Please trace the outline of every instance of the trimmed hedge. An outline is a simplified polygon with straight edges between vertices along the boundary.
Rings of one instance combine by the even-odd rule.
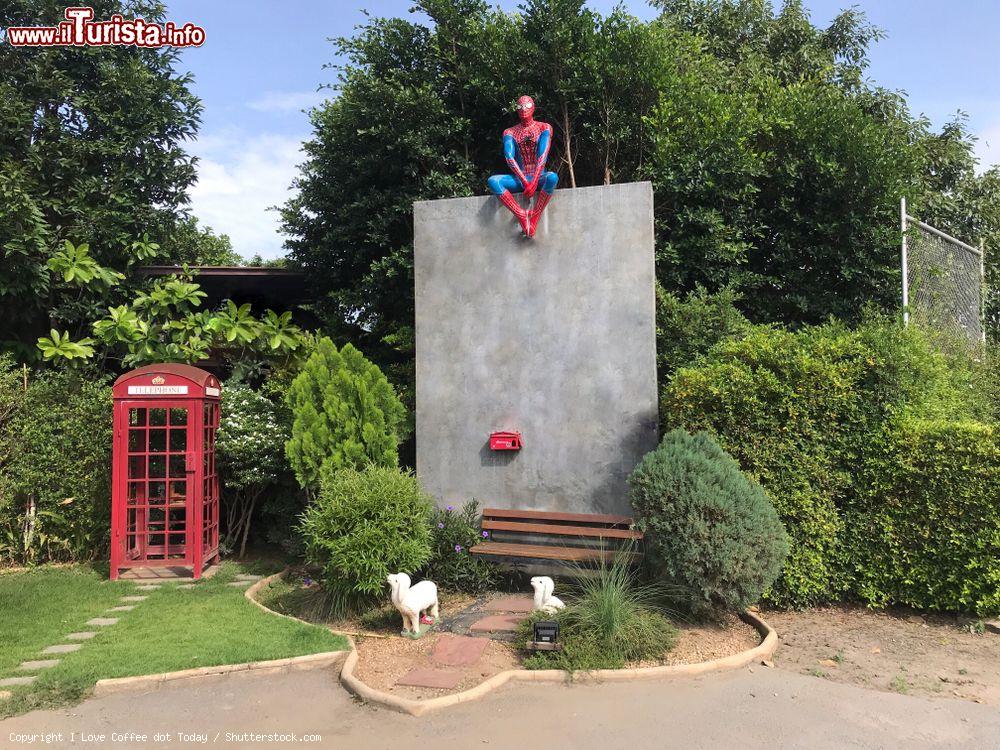
[[[893,450],[879,466],[882,482],[864,497],[865,504],[848,517],[854,545],[855,593],[871,605],[904,604],[920,608],[992,613],[1000,610],[1000,435],[995,426],[969,421],[903,419],[895,429]]]
[[[954,608],[961,599],[934,588],[917,598],[906,573],[888,565],[883,572],[871,569],[884,563],[882,533],[864,532],[872,523],[892,530],[901,521],[892,499],[904,496],[900,487],[911,482],[906,508],[934,501],[919,485],[920,476],[906,478],[905,466],[927,467],[928,450],[938,464],[954,467],[956,481],[983,488],[983,502],[998,496],[995,476],[985,472],[980,462],[963,462],[949,441],[915,437],[927,431],[914,426],[917,418],[943,426],[967,422],[967,427],[948,427],[949,431],[986,429],[977,419],[989,420],[990,405],[977,386],[982,373],[968,355],[940,353],[920,330],[876,319],[853,330],[834,323],[793,332],[757,326],[741,339],[723,341],[693,367],[680,369],[664,389],[660,403],[665,429],[707,430],[767,491],[789,535],[792,546],[782,574],[767,597],[778,605],[803,606],[854,595],[873,604],[921,601],[924,607]],[[990,590],[989,562],[979,552],[1000,528],[986,526],[978,531],[979,541],[956,539],[971,575],[982,576],[969,590]],[[953,572],[945,568],[925,575],[925,581],[947,581]],[[948,528],[938,524],[927,527],[926,534],[949,536]],[[986,611],[985,598],[964,605]]]

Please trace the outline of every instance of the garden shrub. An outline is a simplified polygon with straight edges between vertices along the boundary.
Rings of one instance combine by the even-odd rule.
[[[0,550],[7,561],[26,563],[87,560],[106,554],[109,539],[112,430],[112,397],[108,378],[83,371],[55,370],[29,374],[24,388],[25,373],[8,360],[0,366],[0,398],[4,414],[0,414],[0,450]]]
[[[861,592],[858,567],[869,564],[858,552],[858,528],[875,503],[886,501],[899,448],[899,424],[907,419],[958,420],[988,417],[981,393],[982,368],[966,352],[942,352],[921,329],[875,318],[852,330],[838,322],[791,331],[756,326],[741,338],[722,341],[692,367],[680,369],[662,391],[661,406],[664,429],[707,430],[767,492],[790,538],[790,555],[767,599],[781,605],[804,606],[858,594],[867,601],[895,601],[895,594],[877,595],[870,580]]]
[[[222,390],[222,407],[216,447],[224,495],[222,504],[226,520],[223,544],[228,550],[238,546],[240,557],[244,554],[254,515],[263,493],[272,492],[289,470],[284,448],[289,436],[288,427],[278,406],[268,398],[242,383],[230,379]]]
[[[700,614],[716,609],[739,611],[755,603],[777,578],[788,551],[788,539],[775,511],[760,485],[743,474],[736,462],[704,431],[691,436],[682,430],[673,430],[665,436],[658,448],[646,455],[629,478],[631,502],[636,516],[636,526],[644,532],[647,565],[657,577],[686,589],[691,610]]]
[[[302,517],[300,528],[305,544],[307,561],[322,568],[321,581],[331,600],[331,611],[336,614],[360,610],[387,592],[386,577],[389,573],[405,572],[411,575],[427,563],[431,555],[431,537],[428,522],[432,506],[430,497],[422,491],[414,474],[395,468],[370,465],[361,471],[351,468],[326,471],[322,479],[319,495],[307,508]]]
[[[678,630],[658,609],[662,602],[662,586],[640,583],[627,555],[618,555],[610,562],[603,562],[595,571],[580,571],[576,579],[579,590],[567,603],[567,607],[551,615],[536,611],[519,626],[518,640],[524,644],[532,638],[532,625],[539,620],[555,620],[560,626],[561,651],[538,652],[524,659],[524,667],[531,669],[561,668],[569,671],[599,669],[617,669],[638,661],[659,659],[676,644]]]
[[[381,371],[349,343],[339,350],[328,338],[322,338],[289,387],[287,401],[292,413],[291,437],[286,446],[287,456],[300,483],[304,488],[315,489],[324,471],[346,468],[362,469],[369,464],[392,467],[398,464],[397,451],[406,418],[405,408]]]
[[[473,555],[468,551],[488,533],[479,530],[480,515],[477,501],[468,501],[459,511],[449,505],[445,509],[435,508],[430,518],[431,543],[432,555],[425,572],[425,577],[435,581],[439,586],[468,593],[479,594],[491,588],[497,582],[498,568],[495,563]]]

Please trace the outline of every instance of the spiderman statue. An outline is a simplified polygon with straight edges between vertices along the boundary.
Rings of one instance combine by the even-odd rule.
[[[554,171],[545,171],[545,164],[551,148],[552,126],[534,119],[534,100],[528,96],[521,96],[517,101],[516,107],[520,123],[503,131],[503,153],[512,174],[492,175],[487,182],[488,188],[517,218],[526,237],[530,238],[534,236],[538,220],[556,188],[558,177]],[[511,193],[520,192],[529,200],[537,193],[535,205],[529,210],[522,208]]]

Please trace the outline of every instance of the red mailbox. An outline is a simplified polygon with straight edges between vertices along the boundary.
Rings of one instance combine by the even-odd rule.
[[[520,450],[522,446],[522,438],[520,432],[497,431],[490,434],[490,449],[496,451]]]
[[[219,484],[214,451],[219,418],[221,387],[217,377],[196,367],[180,364],[161,364],[138,368],[119,377],[113,387],[114,407],[112,503],[111,578],[116,580],[122,570],[131,568],[190,567],[194,578],[200,578],[206,563],[219,561]]]

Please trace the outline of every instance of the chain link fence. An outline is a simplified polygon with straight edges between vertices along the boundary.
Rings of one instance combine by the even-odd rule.
[[[935,329],[977,344],[985,340],[984,315],[984,274],[983,251],[965,243],[907,214],[904,198],[901,207],[903,235],[902,262],[904,321],[912,319]]]

